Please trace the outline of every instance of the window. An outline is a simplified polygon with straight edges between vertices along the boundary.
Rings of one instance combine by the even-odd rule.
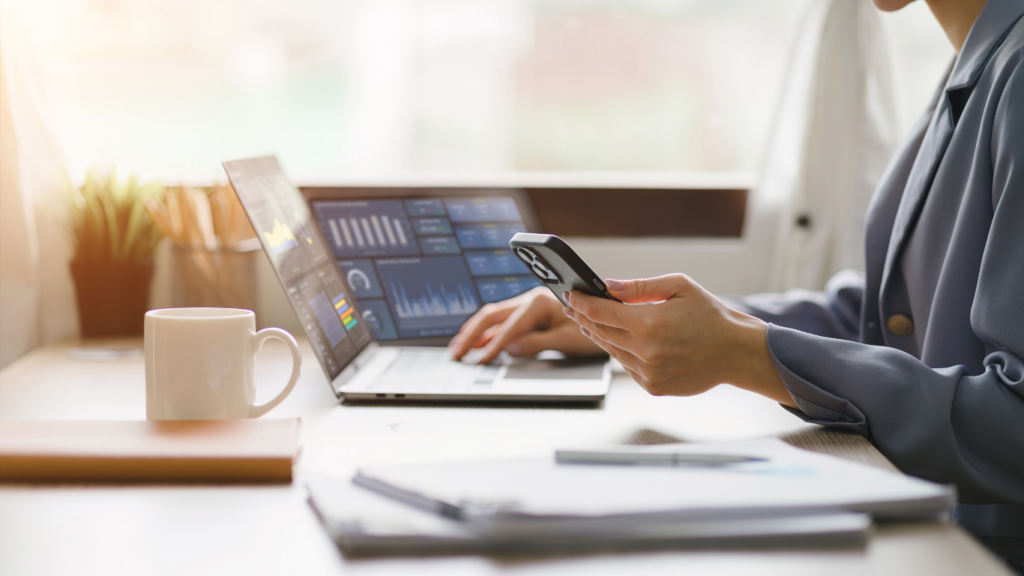
[[[36,0],[25,3],[38,53],[50,83],[54,107],[72,175],[79,178],[89,166],[109,166],[175,181],[222,179],[220,160],[276,152],[297,182],[325,182],[358,175],[437,171],[757,171],[794,35],[810,0],[347,0],[292,0],[284,3],[235,0]],[[895,33],[901,110],[907,126],[923,107],[952,52],[921,2],[884,19]]]

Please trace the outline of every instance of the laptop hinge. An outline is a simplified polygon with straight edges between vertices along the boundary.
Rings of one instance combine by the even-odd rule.
[[[332,387],[336,395],[340,396],[342,388],[356,376],[356,374],[370,362],[378,351],[379,345],[376,341],[371,341],[332,381]]]

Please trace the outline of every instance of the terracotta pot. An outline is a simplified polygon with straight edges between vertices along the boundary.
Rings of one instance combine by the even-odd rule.
[[[98,261],[74,261],[69,265],[75,285],[82,337],[110,337],[143,335],[144,316],[148,309],[150,287],[154,268],[152,263],[141,263]]]

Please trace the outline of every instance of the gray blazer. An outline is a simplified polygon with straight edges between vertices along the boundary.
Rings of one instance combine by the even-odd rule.
[[[735,303],[737,308],[771,322],[766,336],[777,370],[800,410],[792,411],[805,420],[861,433],[904,472],[934,481],[957,484],[960,503],[954,515],[976,535],[1024,538],[1024,28],[1022,0],[989,0],[973,27],[946,80],[928,110],[890,164],[869,207],[866,228],[866,277],[848,271],[831,278],[824,293],[792,291],[785,294],[752,296]]]

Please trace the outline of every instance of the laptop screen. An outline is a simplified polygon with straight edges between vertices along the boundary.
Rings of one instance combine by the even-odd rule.
[[[314,216],[355,296],[367,323],[380,341],[449,337],[456,334],[462,323],[484,304],[504,300],[541,284],[507,246],[514,233],[527,231],[526,219],[515,195],[482,191],[445,194],[445,190],[438,190],[436,195],[351,197],[311,200]]]
[[[372,334],[351,296],[352,292],[343,277],[339,275],[331,254],[312,218],[301,194],[288,180],[274,156],[226,162],[224,168],[276,272],[313,348],[330,379],[334,380],[359,352],[372,341]]]

